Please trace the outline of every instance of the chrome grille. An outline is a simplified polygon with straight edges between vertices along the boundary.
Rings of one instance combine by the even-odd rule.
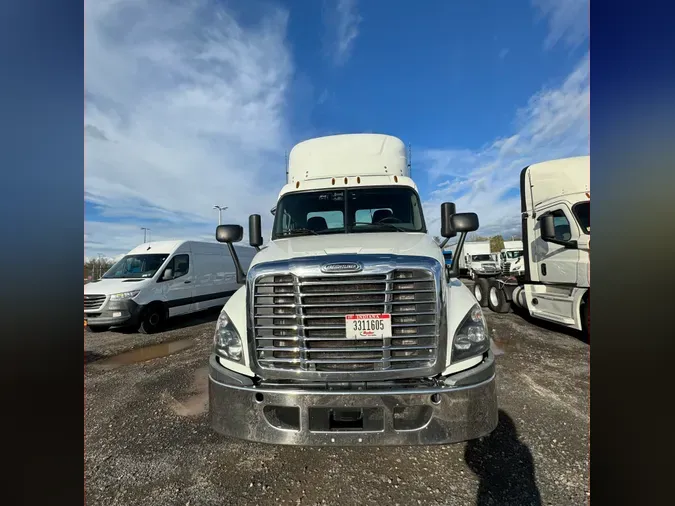
[[[382,371],[431,367],[436,363],[438,344],[437,300],[434,274],[431,270],[406,268],[393,270],[385,274],[346,274],[301,277],[291,274],[264,275],[255,281],[253,294],[255,342],[255,359],[262,369],[327,372]],[[383,339],[350,339],[346,337],[345,314],[390,313],[392,317],[392,337]]]
[[[94,294],[90,295],[84,294],[84,310],[94,310],[98,309],[102,306],[106,299],[106,295]]]
[[[503,273],[506,275],[509,275],[510,273],[511,262],[505,262],[504,265],[503,269]]]

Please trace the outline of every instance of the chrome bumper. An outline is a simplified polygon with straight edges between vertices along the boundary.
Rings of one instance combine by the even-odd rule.
[[[254,386],[250,380],[225,369],[211,357],[209,384],[209,412],[212,429],[224,435],[253,441],[277,444],[318,446],[325,445],[347,446],[354,445],[422,445],[454,443],[482,437],[493,431],[498,423],[494,357],[490,351],[482,363],[468,370],[446,377],[443,386],[389,389],[335,390],[313,390],[297,388],[263,388]]]

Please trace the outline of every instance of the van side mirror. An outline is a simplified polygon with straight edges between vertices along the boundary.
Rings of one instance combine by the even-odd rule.
[[[243,228],[239,225],[219,225],[216,230],[216,241],[224,243],[232,243],[241,241],[243,237]]]
[[[455,233],[466,233],[476,231],[479,227],[479,220],[477,214],[472,212],[465,213],[457,213],[451,216],[449,225],[451,230]]]
[[[441,204],[441,236],[448,239],[456,236],[456,231],[452,229],[451,224],[451,220],[452,216],[456,213],[456,207],[454,203],[450,202],[446,202]]]
[[[257,214],[252,214],[249,218],[249,244],[253,247],[258,251],[260,250],[260,247],[263,243],[261,228],[261,216]]]
[[[162,276],[162,280],[164,281],[171,280],[173,277],[173,272],[171,268],[166,268]]]

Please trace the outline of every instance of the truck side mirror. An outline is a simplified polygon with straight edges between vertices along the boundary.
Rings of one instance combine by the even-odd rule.
[[[467,213],[457,213],[451,216],[449,220],[449,225],[454,234],[459,233],[466,233],[476,231],[479,227],[479,220],[476,213],[469,212]]]
[[[232,243],[241,241],[243,237],[243,228],[239,225],[219,225],[216,230],[216,241],[224,243]]]
[[[252,247],[259,251],[260,247],[263,243],[261,228],[261,216],[257,214],[252,214],[249,218],[249,242]]]
[[[540,216],[539,220],[541,237],[543,241],[557,244],[569,249],[578,249],[578,244],[576,240],[562,240],[556,238],[554,222],[554,217],[550,214],[545,214]]]
[[[455,236],[457,232],[451,228],[451,220],[452,216],[456,214],[456,207],[454,203],[450,202],[446,202],[441,204],[441,236],[445,238],[451,238]]]
[[[555,234],[554,219],[551,214],[545,214],[540,219],[540,227],[542,240],[549,242],[550,241],[555,238]]]

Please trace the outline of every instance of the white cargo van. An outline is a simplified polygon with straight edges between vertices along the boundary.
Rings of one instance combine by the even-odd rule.
[[[238,288],[235,267],[227,247],[217,243],[178,240],[145,243],[133,249],[112,266],[98,281],[90,282],[84,286],[84,323],[92,332],[104,331],[113,326],[140,326],[141,332],[150,333],[159,330],[169,317],[200,311],[216,306],[223,306],[227,298]],[[255,253],[255,249],[247,247],[238,247],[237,251],[241,264],[249,265]]]

